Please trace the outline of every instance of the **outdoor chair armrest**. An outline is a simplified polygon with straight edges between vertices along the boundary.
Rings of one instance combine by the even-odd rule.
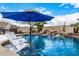
[[[14,39],[22,39],[22,37],[17,37]]]

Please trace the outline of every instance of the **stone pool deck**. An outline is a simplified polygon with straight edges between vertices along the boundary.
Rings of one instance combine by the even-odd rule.
[[[79,39],[79,36],[73,35],[67,35],[70,37]]]
[[[14,52],[11,51],[5,48],[0,45],[0,56],[20,56]]]
[[[16,52],[8,50],[8,49],[2,46],[2,42],[3,43],[6,41],[8,41],[8,39],[6,40],[0,40],[0,56],[19,56]]]
[[[63,36],[68,37],[79,39],[79,34],[68,34]]]

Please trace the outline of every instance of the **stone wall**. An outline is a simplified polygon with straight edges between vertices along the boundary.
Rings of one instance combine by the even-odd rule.
[[[47,29],[52,31],[57,30],[63,31],[63,26],[51,26],[49,27],[45,27],[43,28],[44,30]],[[69,26],[68,27],[67,25],[65,29],[67,33],[73,33],[73,27]]]

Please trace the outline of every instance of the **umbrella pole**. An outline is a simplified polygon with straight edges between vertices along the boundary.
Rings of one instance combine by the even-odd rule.
[[[30,24],[30,34],[29,32],[30,36],[30,43],[29,41],[30,45],[30,50],[29,53],[30,51],[29,55],[33,54],[32,53],[32,49],[31,48],[32,48],[31,44],[32,46],[31,42],[32,44],[31,39],[31,22],[29,22]]]

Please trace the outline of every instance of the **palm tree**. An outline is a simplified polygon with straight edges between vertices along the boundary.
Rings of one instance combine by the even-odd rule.
[[[42,31],[44,24],[46,24],[46,22],[33,22],[33,25],[37,26],[38,32]]]
[[[63,28],[63,32],[67,31],[66,30],[66,22],[64,22]]]
[[[74,24],[71,24],[71,25],[73,28],[74,33],[78,33],[79,27],[79,22],[78,22]]]

